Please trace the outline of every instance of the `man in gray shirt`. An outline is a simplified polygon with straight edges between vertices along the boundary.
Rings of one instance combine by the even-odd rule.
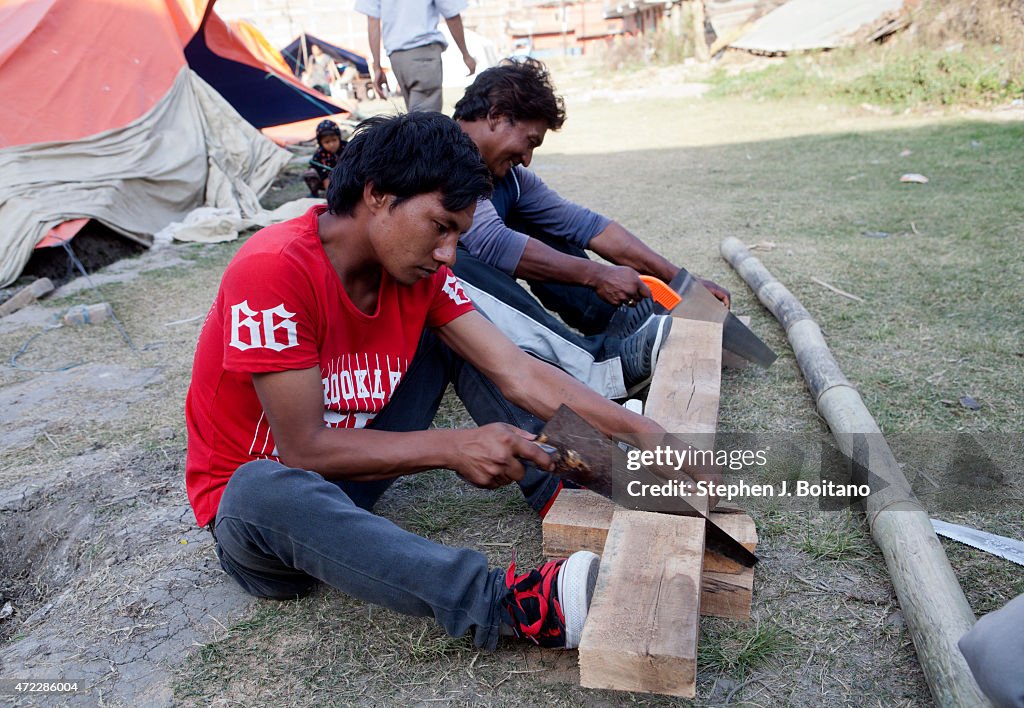
[[[454,270],[478,308],[524,350],[558,366],[609,399],[633,395],[649,382],[672,318],[653,316],[649,290],[638,275],[654,275],[668,283],[680,269],[613,220],[562,198],[528,169],[534,149],[540,146],[547,131],[560,129],[565,119],[564,102],[555,93],[543,63],[529,59],[489,68],[477,78],[457,104],[453,117],[475,142],[496,183],[492,198],[479,204],[470,230],[462,237]],[[729,293],[709,280],[702,283],[728,305]],[[590,260],[587,249],[598,254],[611,264]],[[539,302],[515,281],[524,278]]]
[[[403,94],[408,111],[440,111],[442,106],[442,52],[448,46],[444,36],[437,28],[440,18],[444,17],[453,38],[471,75],[475,72],[476,62],[467,49],[460,12],[467,6],[465,0],[357,0],[355,9],[367,16],[368,37],[374,68],[374,84],[379,96],[384,96],[388,81],[380,62],[380,50],[381,38]]]

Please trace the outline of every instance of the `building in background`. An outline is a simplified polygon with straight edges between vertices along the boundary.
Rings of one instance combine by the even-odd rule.
[[[631,12],[617,13],[613,0],[468,0],[468,7],[462,14],[464,26],[489,41],[499,56],[507,56],[525,48],[535,56],[574,55],[589,53],[593,44],[627,31],[634,31],[638,23],[630,20]],[[322,37],[335,44],[368,55],[365,16],[354,10],[354,0],[217,0],[216,12],[226,20],[248,20],[258,27],[275,47],[284,47],[303,31]]]
[[[466,29],[481,35],[500,57],[530,54],[537,57],[588,55],[597,54],[619,36],[649,36],[661,31],[679,35],[696,31],[691,17],[706,18],[707,44],[783,2],[778,0],[550,0],[468,0],[468,8],[461,13]],[[366,33],[366,17],[354,10],[354,0],[217,0],[216,11],[226,20],[246,19],[258,27],[275,47],[283,47],[304,31],[365,55],[369,55]]]

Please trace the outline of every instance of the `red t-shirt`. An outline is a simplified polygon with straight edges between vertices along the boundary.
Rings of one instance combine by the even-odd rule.
[[[359,428],[366,426],[389,400],[415,353],[424,327],[440,327],[474,308],[448,267],[410,286],[401,286],[384,271],[375,314],[369,316],[353,306],[319,239],[317,218],[327,208],[320,204],[301,217],[262,229],[244,244],[227,268],[199,338],[186,405],[188,440],[186,487],[198,524],[205,525],[214,519],[225,484],[238,466],[255,459],[277,459],[274,439],[252,382],[251,374],[318,367],[322,374],[325,426]]]

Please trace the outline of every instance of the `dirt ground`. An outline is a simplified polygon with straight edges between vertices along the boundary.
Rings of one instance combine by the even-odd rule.
[[[184,491],[185,430],[182,409],[196,338],[234,244],[163,246],[69,283],[46,300],[0,321],[0,678],[79,680],[88,690],[46,703],[77,705],[275,705],[444,703],[513,705],[536,701],[575,705],[674,704],[668,699],[583,690],[576,686],[571,652],[556,660],[508,646],[490,662],[464,645],[444,645],[425,623],[378,613],[327,590],[295,606],[248,599],[219,569],[208,533],[196,528]],[[562,81],[571,117],[563,133],[550,136],[535,159],[535,170],[564,194],[621,220],[689,269],[729,285],[740,309],[755,316],[754,326],[782,356],[771,373],[750,371],[725,377],[722,414],[750,427],[766,424],[747,406],[725,400],[756,397],[780,430],[821,430],[783,335],[717,255],[718,239],[731,234],[753,243],[769,240],[793,255],[784,267],[794,269],[816,257],[813,237],[794,237],[781,207],[760,194],[770,178],[764,161],[813,147],[810,136],[887,132],[909,134],[965,119],[957,116],[894,116],[809,105],[773,109],[699,98],[704,88],[675,70],[634,74],[627,85],[569,76]],[[798,522],[768,508],[756,514],[763,541],[752,625],[705,621],[699,704],[796,705],[921,705],[930,700],[885,569],[859,518],[833,515]],[[308,656],[323,647],[332,626],[310,617],[362,624],[371,616],[391,639],[388,655],[402,663],[407,642],[424,669],[404,683],[351,647],[340,651],[332,670],[345,681],[320,696],[278,691],[293,676],[286,655]],[[384,513],[443,540],[480,545],[499,563],[513,540],[539,552],[539,527],[510,496],[458,492],[459,500],[510,521],[495,535],[449,535],[447,527],[418,520],[414,492],[438,492],[428,476],[391,494]],[[997,579],[970,595],[976,612],[988,611],[1024,589],[1020,576],[981,568],[977,575]],[[67,307],[109,301],[117,318],[84,327],[56,326]],[[987,403],[1007,412],[993,430],[1020,431],[1018,384],[992,388]],[[303,193],[293,168],[264,200],[270,207]],[[1020,520],[992,515],[996,530],[1021,535]],[[251,665],[237,647],[243,641],[267,643]],[[1020,377],[1020,353],[992,378]],[[953,557],[976,569],[983,562],[953,549]],[[865,393],[870,407],[886,390],[884,384]],[[808,187],[807,211],[821,195],[800,181],[793,189]],[[416,655],[425,635],[438,655]],[[1005,122],[1006,116],[986,113],[971,120]],[[820,539],[840,537],[838,548],[826,548]],[[252,640],[253,626],[271,627]]]

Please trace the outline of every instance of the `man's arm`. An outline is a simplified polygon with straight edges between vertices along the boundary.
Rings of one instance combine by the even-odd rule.
[[[588,248],[611,262],[631,267],[640,273],[656,276],[667,283],[678,273],[679,268],[649,247],[637,237],[618,223],[613,221],[602,231],[590,240]]]
[[[530,237],[513,274],[518,278],[560,282],[587,286],[595,290],[599,297],[613,305],[619,305],[630,301],[635,302],[651,294],[649,289],[639,278],[639,274],[630,266],[605,264],[586,258],[572,256],[550,247],[536,239]]]
[[[508,400],[547,421],[562,403],[572,408],[605,434],[638,446],[649,445],[652,439],[660,441],[665,432],[655,421],[633,413],[601,396],[559,369],[527,354],[513,343],[494,325],[476,311],[462,315],[438,330],[441,339],[495,384]]]
[[[677,440],[666,438],[666,430],[654,420],[634,413],[599,395],[559,369],[527,354],[508,339],[496,326],[475,311],[462,315],[437,331],[443,341],[493,382],[508,400],[544,420],[549,420],[563,403],[570,407],[605,435],[642,449],[651,450],[666,443],[679,449]],[[721,474],[717,468],[686,467],[682,470],[693,479],[721,482]],[[670,467],[662,467],[651,470],[667,479],[680,479]],[[718,501],[711,496],[709,502],[712,508]]]
[[[618,223],[612,221],[605,229],[590,240],[588,247],[609,261],[622,265],[626,265],[643,274],[654,275],[668,284],[678,273],[679,268],[649,247],[642,241]],[[699,279],[706,288],[729,308],[731,297],[728,291],[710,280]]]
[[[380,63],[381,25],[380,18],[367,15],[367,29],[368,39],[374,71],[374,83],[378,96],[382,98],[386,95],[388,87],[387,77]]]
[[[461,14],[457,14],[452,17],[445,19],[453,39],[460,50],[462,54],[463,60],[468,70],[467,76],[474,74],[476,69],[476,62],[469,52],[465,40],[463,24]]]
[[[284,464],[298,468],[312,470],[326,477],[362,481],[391,478],[434,468],[453,469],[474,485],[487,488],[500,487],[523,476],[523,467],[517,458],[527,459],[546,469],[551,467],[551,458],[529,441],[533,436],[510,425],[498,424],[463,430],[432,430],[400,433],[365,429],[330,428],[325,425],[322,382],[318,366],[305,369],[252,375],[254,385],[273,433],[278,455]]]

